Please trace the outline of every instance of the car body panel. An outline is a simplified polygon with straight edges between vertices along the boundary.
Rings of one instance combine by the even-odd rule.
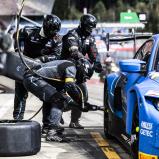
[[[159,156],[159,110],[157,106],[159,99],[159,72],[156,72],[155,67],[156,63],[155,59],[157,59],[157,51],[159,55],[158,49],[159,43],[159,34],[153,36],[146,42],[141,47],[141,51],[149,42],[152,42],[151,51],[148,60],[146,63],[142,60],[139,59],[123,60],[119,62],[120,72],[107,75],[105,79],[105,85],[107,86],[108,96],[108,105],[111,121],[109,133],[116,137],[118,139],[123,141],[123,135],[128,137],[128,138],[132,136],[133,132],[134,113],[137,105],[139,114],[138,118],[139,122],[138,124],[139,130],[138,128],[139,134],[139,146],[138,151],[142,154],[148,154],[156,156]],[[120,129],[117,125],[119,123],[124,125],[120,127],[122,130],[117,132],[115,129],[115,125]],[[140,53],[140,47],[139,50],[136,54],[137,58]],[[129,143],[125,140],[130,147],[131,142]]]

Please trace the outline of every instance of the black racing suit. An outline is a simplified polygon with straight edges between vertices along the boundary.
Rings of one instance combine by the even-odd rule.
[[[86,37],[82,35],[82,33],[79,27],[78,28],[71,30],[65,35],[63,36],[62,40],[63,44],[61,56],[62,59],[66,59],[75,61],[87,55],[91,63],[94,64],[95,68],[95,71],[97,71],[101,69],[100,67],[101,67],[99,56],[96,46],[94,37],[92,36],[91,35]],[[75,108],[75,109],[72,110],[71,115],[71,122],[75,123],[76,122],[78,121],[81,116],[81,111],[80,111]],[[88,93],[85,81],[81,81],[81,82],[77,84],[80,86],[83,91],[85,102],[87,102],[88,98]]]
[[[43,124],[51,129],[56,129],[59,125],[61,118],[63,110],[67,107],[69,102],[73,99],[73,101],[77,103],[78,109],[82,109],[82,105],[83,101],[81,90],[78,87],[75,82],[76,73],[76,69],[75,65],[71,62],[66,60],[56,60],[49,62],[45,63],[40,66],[35,68],[36,72],[42,76],[42,77],[39,76],[29,71],[26,71],[23,82],[28,91],[32,93],[45,103],[47,103],[47,107],[49,107],[49,110],[47,116],[46,114],[46,119]],[[66,95],[66,91],[67,93],[69,95]],[[67,98],[70,96],[72,98]]]
[[[19,43],[21,51],[23,51],[24,55],[38,60],[38,59],[42,62],[46,62],[51,61],[55,59],[58,59],[60,55],[62,47],[62,40],[60,36],[58,34],[53,37],[50,39],[45,37],[41,28],[39,27],[24,27],[24,28],[20,30],[19,37]],[[24,116],[24,114],[26,102],[27,96],[28,98],[28,93],[23,84],[18,81],[16,81],[15,84],[15,89],[14,108],[13,115],[14,119],[22,120]],[[15,42],[15,52],[17,49],[17,45]]]

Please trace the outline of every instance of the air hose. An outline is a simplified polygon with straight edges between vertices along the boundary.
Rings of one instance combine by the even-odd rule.
[[[25,0],[23,0],[21,4],[21,6],[22,6],[18,15],[17,16],[17,26],[16,37],[16,41],[18,53],[22,62],[27,69],[38,76],[48,80],[59,81],[60,82],[64,82],[64,81],[60,79],[50,78],[42,75],[31,69],[25,61],[23,57],[23,55],[21,51],[20,52],[19,39],[19,28],[20,20],[22,12],[24,5]]]
[[[25,61],[23,57],[23,55],[20,49],[19,42],[19,28],[20,20],[22,12],[24,5],[25,0],[23,0],[21,4],[21,8],[18,15],[17,16],[17,24],[16,39],[18,53],[22,62],[27,69],[38,76],[48,80],[58,81],[60,82],[64,82],[63,80],[52,78],[47,77],[37,73],[37,72],[31,69]],[[83,93],[80,87],[78,85],[77,87],[79,90],[81,94],[82,98],[82,104],[81,102],[82,106],[82,109],[84,109],[85,105],[84,107],[85,102],[84,104],[84,98]],[[41,110],[43,106],[41,106],[39,110],[31,117],[27,120],[29,120],[33,119]]]
[[[23,55],[20,50],[19,41],[19,28],[20,20],[22,12],[24,5],[25,0],[23,0],[21,4],[21,8],[18,15],[17,16],[17,25],[16,38],[17,48],[19,56],[21,60],[25,67],[33,73],[39,76],[40,77],[50,80],[60,81],[63,82],[63,81],[59,79],[49,78],[41,75],[31,69],[25,61],[23,57]],[[43,106],[41,106],[39,110],[31,117],[27,120],[32,120],[41,110]]]

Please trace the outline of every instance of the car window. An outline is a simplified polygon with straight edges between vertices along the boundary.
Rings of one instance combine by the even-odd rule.
[[[158,48],[155,62],[154,65],[155,63],[154,68],[157,72],[158,70],[159,72],[159,48]]]
[[[151,40],[149,41],[147,41],[138,51],[135,56],[136,59],[142,60],[148,62],[150,55],[151,55],[151,51],[153,46],[153,41]]]

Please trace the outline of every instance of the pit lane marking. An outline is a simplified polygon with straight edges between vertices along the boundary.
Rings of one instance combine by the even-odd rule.
[[[102,150],[108,159],[122,159],[120,157],[115,151],[109,144],[106,140],[106,139],[103,138],[100,134],[101,133],[95,132],[90,132],[91,135],[94,139],[98,145]]]

